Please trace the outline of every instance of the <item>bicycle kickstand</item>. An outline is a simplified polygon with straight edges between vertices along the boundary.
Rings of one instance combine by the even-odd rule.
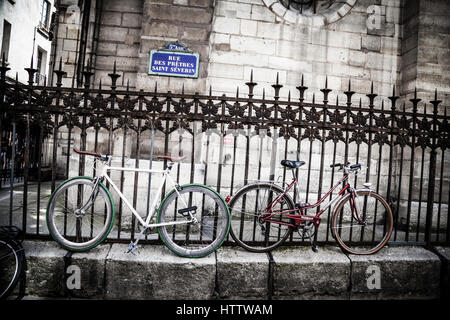
[[[127,255],[129,253],[133,253],[133,252],[137,247],[138,242],[144,237],[144,232],[145,232],[147,228],[146,228],[142,230],[137,237],[137,238],[135,242],[132,241],[130,242],[128,250],[126,251]]]
[[[310,237],[311,248],[313,252],[317,253],[318,251],[318,244],[317,246],[315,235],[313,239],[313,237]]]

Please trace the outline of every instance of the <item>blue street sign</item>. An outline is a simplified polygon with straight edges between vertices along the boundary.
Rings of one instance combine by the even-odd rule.
[[[198,78],[199,54],[180,51],[152,50],[150,56],[149,74],[158,75],[181,77]]]

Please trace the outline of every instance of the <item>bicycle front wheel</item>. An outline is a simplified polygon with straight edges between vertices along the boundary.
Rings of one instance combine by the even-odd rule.
[[[345,251],[352,254],[365,255],[372,254],[380,250],[387,242],[391,235],[393,227],[393,217],[391,209],[387,202],[381,196],[374,192],[369,190],[356,190],[355,198],[354,200],[351,193],[347,194],[343,200],[338,204],[333,214],[332,222],[331,226],[333,235],[340,246]]]
[[[171,251],[180,256],[192,258],[197,258],[206,256],[218,249],[223,242],[229,231],[230,224],[230,220],[228,208],[222,197],[218,193],[204,185],[186,185],[180,187],[178,191],[173,190],[163,201],[160,206],[157,218],[157,223],[166,225],[158,226],[158,232],[163,242]]]
[[[47,208],[47,226],[52,237],[64,248],[70,251],[85,251],[93,248],[102,242],[109,233],[113,225],[114,213],[114,208],[112,199],[108,191],[104,185],[100,183],[94,191],[94,186],[93,179],[88,177],[78,177],[67,180],[58,186],[50,198]]]
[[[13,241],[10,240],[0,239],[0,299],[6,299],[11,293],[14,289],[18,282],[22,271],[23,265],[23,256],[24,258],[23,250],[20,246]]]
[[[267,183],[257,183],[243,187],[231,200],[229,204],[232,219],[230,233],[233,239],[242,247],[252,252],[267,252],[273,250],[284,242],[292,232],[293,228],[294,220],[286,217],[282,212],[288,210],[294,210],[294,204],[291,198],[279,187],[273,184]],[[270,222],[263,219],[266,214],[268,206],[272,206]]]

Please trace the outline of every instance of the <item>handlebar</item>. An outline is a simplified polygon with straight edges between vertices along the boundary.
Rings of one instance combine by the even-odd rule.
[[[358,163],[359,164],[356,164],[350,165],[350,162],[346,162],[348,163],[345,165],[341,163],[337,163],[330,165],[330,168],[339,167],[339,171],[340,170],[344,169],[344,173],[350,173],[348,172],[358,171],[362,169],[362,165]]]
[[[93,156],[103,161],[108,161],[108,157],[109,158],[111,157],[107,155],[103,155],[99,153],[90,152],[86,151],[81,151],[74,147],[73,150],[75,152],[79,154]]]

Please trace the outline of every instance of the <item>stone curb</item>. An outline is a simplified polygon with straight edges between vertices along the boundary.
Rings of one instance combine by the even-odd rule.
[[[65,251],[52,241],[25,241],[24,246],[27,260],[26,295],[57,298],[69,295],[76,298],[101,299],[163,299],[167,300],[252,299],[429,299],[442,297],[449,289],[449,269],[450,247],[436,247],[436,254],[421,247],[390,246],[371,256],[346,255],[336,246],[322,246],[316,254],[308,247],[284,247],[273,251],[271,255],[248,252],[241,248],[224,246],[214,253],[204,258],[192,259],[178,257],[161,245],[142,245],[133,254],[126,254],[127,244],[105,244],[85,253],[74,253],[67,265],[64,261]],[[78,269],[80,278],[77,288],[74,278]],[[68,264],[75,266],[75,271],[66,269]]]

